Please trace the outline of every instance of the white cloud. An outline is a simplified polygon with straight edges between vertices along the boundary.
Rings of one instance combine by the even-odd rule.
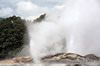
[[[48,13],[51,14],[56,15],[60,15],[64,8],[64,5],[55,5],[54,7],[50,9],[49,7],[48,9]]]
[[[10,0],[12,1],[8,0],[4,1],[5,0],[1,0],[0,3],[0,7],[1,7],[0,11],[0,15],[1,17],[5,16],[3,17],[8,16],[15,15],[30,19],[32,19],[33,17],[33,19],[38,16],[44,13],[50,13],[50,12],[54,14],[59,11],[62,10],[63,6],[64,5],[58,4],[66,1],[64,0],[23,0],[17,1],[19,0],[12,0],[14,1]],[[45,3],[45,7],[44,5]]]
[[[0,11],[0,15],[1,17],[5,16],[9,16],[12,15],[13,11],[12,9],[8,7],[9,8],[1,8]]]
[[[43,0],[44,2],[53,3],[62,4],[66,2],[66,0]]]
[[[32,14],[32,11],[33,13],[36,9],[37,11],[38,6],[33,4],[30,2],[20,1],[22,2],[17,3],[17,9],[16,10],[17,14],[24,16],[28,16]]]
[[[32,20],[32,21],[38,17],[33,16],[29,16],[24,19],[28,20]]]
[[[55,6],[55,9],[63,9],[64,7],[64,5],[59,5]]]
[[[56,17],[60,16],[61,13],[64,7],[63,5],[57,5],[51,8],[47,7],[38,7],[38,8],[36,12],[34,11],[29,13],[33,13],[33,15],[26,17],[27,20],[33,20],[40,16],[42,14],[47,13],[47,14],[49,18],[49,19],[53,17],[56,19]],[[35,16],[34,14],[35,12],[36,14]],[[59,13],[60,13],[60,14],[59,15]],[[50,18],[50,16],[51,16],[51,17]]]
[[[16,15],[23,17],[27,19],[34,19],[38,16],[40,16],[40,15],[45,13],[54,14],[58,14],[58,12],[62,10],[64,7],[63,5],[55,5],[55,6],[51,8],[52,7],[46,7],[40,6],[35,4],[30,1],[21,1],[17,3],[16,4],[17,8],[16,9]]]
[[[17,14],[25,17],[30,16],[36,16],[38,14],[46,11],[46,7],[44,8],[45,7],[41,7],[37,5],[36,5],[29,1],[22,1],[18,3],[17,2],[17,7],[16,12]]]
[[[47,2],[58,3],[63,3],[67,0],[43,0],[41,1]]]

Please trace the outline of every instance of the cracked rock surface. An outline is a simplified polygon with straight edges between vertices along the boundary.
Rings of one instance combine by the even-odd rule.
[[[83,63],[88,62],[96,62],[100,61],[100,57],[99,57],[94,54],[89,54],[84,56],[78,55],[80,54],[70,53],[58,53],[58,54],[46,56],[41,58],[41,61],[45,63],[79,63],[83,62],[81,63],[85,62]],[[35,60],[31,58],[33,57],[18,57],[16,58],[8,59],[0,61],[0,64],[20,64],[25,63],[23,64],[31,63],[35,63],[33,61]]]

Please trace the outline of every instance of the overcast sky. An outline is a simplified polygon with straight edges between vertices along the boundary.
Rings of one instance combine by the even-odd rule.
[[[0,0],[0,17],[7,17],[12,15],[16,15],[19,16],[26,18],[33,18],[41,14],[46,13],[47,13],[59,10],[63,8],[63,3],[67,0]]]

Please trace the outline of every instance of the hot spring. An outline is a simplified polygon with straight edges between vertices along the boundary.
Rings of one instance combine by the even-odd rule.
[[[38,23],[33,23],[27,24],[29,33],[30,43],[30,51],[35,62],[40,62],[40,58],[47,55],[50,55],[58,53],[63,53],[61,52],[68,53],[76,53],[82,55],[90,54],[92,53],[100,56],[100,46],[99,48],[100,40],[100,1],[98,0],[67,0],[64,6],[66,7],[57,15],[61,16],[55,20],[54,19],[56,18],[52,18],[52,20],[46,20]],[[53,12],[52,14],[54,14]],[[47,18],[49,19],[49,17]]]

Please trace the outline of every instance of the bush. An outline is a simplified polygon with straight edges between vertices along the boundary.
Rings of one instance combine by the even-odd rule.
[[[45,19],[46,14],[42,14],[44,15],[40,15],[39,17],[34,20],[34,22],[40,22]]]
[[[0,18],[0,57],[1,59],[14,57],[16,53],[20,51],[22,48],[24,44],[23,42],[24,38],[24,36],[26,29],[25,24],[25,20],[23,20],[19,17],[14,16],[7,18]]]

